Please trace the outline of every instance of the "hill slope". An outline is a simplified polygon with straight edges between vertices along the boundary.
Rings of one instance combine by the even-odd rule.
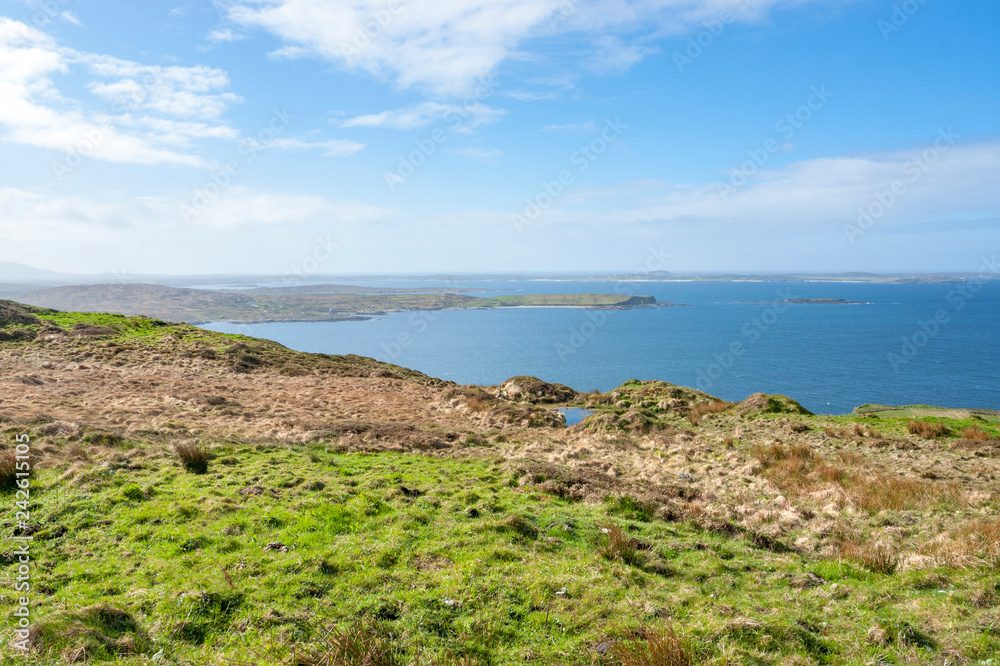
[[[12,507],[15,497],[2,461],[11,461],[16,438],[31,437],[30,519],[18,525],[12,510],[0,518],[5,534],[32,537],[29,647],[33,662],[190,663],[333,664],[980,663],[998,654],[1000,533],[997,511],[999,434],[995,424],[974,418],[821,417],[798,412],[790,399],[757,395],[736,406],[667,382],[631,381],[606,394],[585,394],[522,376],[500,387],[457,386],[413,371],[359,357],[303,354],[269,342],[150,319],[50,311],[0,302],[0,487]],[[0,584],[12,590],[18,566],[13,541],[0,556]],[[588,406],[595,414],[567,429],[554,410],[561,405]],[[12,618],[18,601],[10,592],[0,596],[0,611]],[[678,660],[655,661],[666,650]]]

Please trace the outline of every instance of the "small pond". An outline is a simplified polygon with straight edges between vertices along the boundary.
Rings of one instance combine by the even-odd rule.
[[[578,423],[595,412],[582,408],[563,408],[556,410],[565,416],[567,427]]]

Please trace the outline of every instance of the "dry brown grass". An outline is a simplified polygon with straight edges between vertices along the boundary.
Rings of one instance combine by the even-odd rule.
[[[619,666],[691,666],[696,662],[688,643],[679,637],[670,626],[663,630],[643,629],[634,637],[616,642],[609,651],[610,663]]]
[[[992,438],[990,434],[977,425],[973,425],[961,431],[961,436],[963,439],[980,442],[990,441]]]
[[[174,446],[174,450],[183,467],[189,472],[197,474],[205,474],[208,470],[208,465],[211,455],[208,448],[197,444],[183,443],[179,443]]]
[[[841,543],[840,552],[841,558],[854,562],[875,573],[890,575],[898,568],[899,560],[895,552],[887,546],[879,544],[863,544],[852,540]]]
[[[488,402],[482,398],[474,395],[466,400],[466,404],[469,409],[474,412],[481,412],[487,410],[489,406]]]
[[[297,657],[296,663],[301,666],[402,666],[403,662],[400,652],[388,637],[371,624],[357,622],[346,629],[333,628],[322,638],[319,645],[306,655]]]
[[[876,474],[858,480],[850,489],[850,495],[858,508],[871,514],[875,514],[884,511],[896,511],[926,509],[956,509],[965,503],[965,497],[959,483],[941,483],[910,477],[891,476],[884,474]]]
[[[6,449],[0,452],[0,490],[12,490],[16,488],[17,476],[16,477],[17,467],[17,459],[15,450],[11,449]]]
[[[767,447],[757,446],[752,452],[763,466],[765,476],[783,492],[791,496],[808,494],[832,483],[841,487],[857,508],[870,514],[891,511],[930,509],[955,510],[965,505],[967,499],[958,482],[946,483],[911,477],[902,477],[881,472],[866,472],[866,457],[852,452],[840,452],[838,462],[834,463],[817,454],[807,446],[773,444]]]
[[[754,447],[753,453],[763,466],[767,477],[784,492],[795,495],[810,492],[819,486],[832,482],[840,484],[846,480],[846,473],[843,467],[829,463],[806,445],[798,444],[788,446],[773,444],[766,447]]]
[[[910,433],[929,439],[936,439],[950,434],[950,429],[942,423],[907,419],[907,428]]]
[[[686,417],[692,425],[698,425],[703,417],[712,414],[722,413],[730,409],[734,404],[722,400],[718,400],[713,402],[699,404],[690,409]]]
[[[979,566],[995,569],[1000,568],[1000,518],[980,519],[969,522],[952,531],[935,539],[920,549],[920,553],[932,556],[949,565],[964,568]]]

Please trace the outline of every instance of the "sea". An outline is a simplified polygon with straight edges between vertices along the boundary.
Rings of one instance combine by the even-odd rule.
[[[719,282],[685,281],[590,282],[574,280],[493,280],[485,281],[383,280],[349,283],[376,288],[438,288],[478,296],[548,293],[614,293],[649,296],[676,306],[609,310],[574,308],[509,308],[390,313],[363,321],[238,324],[219,322],[203,325],[209,329],[270,339],[296,350],[332,354],[357,354],[408,367],[455,383],[491,385],[517,375],[530,375],[585,391],[608,391],[630,379],[656,379],[699,389],[726,400],[739,401],[756,392],[787,394],[815,413],[844,414],[861,404],[927,404],[948,407],[1000,409],[1000,281],[930,284],[890,284],[847,282]],[[849,303],[785,303],[797,299],[843,299]]]

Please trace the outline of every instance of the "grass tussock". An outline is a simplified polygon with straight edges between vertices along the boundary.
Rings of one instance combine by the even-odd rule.
[[[400,651],[391,639],[377,626],[359,621],[346,628],[332,628],[320,641],[320,645],[297,659],[296,663],[300,666],[402,666],[404,662]]]
[[[928,439],[937,439],[951,434],[951,429],[943,423],[938,422],[907,419],[907,428],[910,433]]]
[[[703,417],[713,414],[722,413],[732,408],[734,404],[721,400],[717,400],[712,402],[698,404],[691,408],[687,415],[688,421],[693,425],[698,425]]]
[[[635,637],[617,642],[609,649],[610,663],[616,666],[691,666],[696,663],[689,644],[678,636],[670,626],[663,630],[643,629]]]
[[[890,548],[881,544],[865,544],[851,540],[841,544],[840,552],[841,558],[855,563],[874,573],[890,575],[895,572],[899,564],[898,555]]]
[[[962,430],[961,435],[962,439],[978,442],[984,442],[992,440],[991,434],[977,425],[973,425]]]
[[[597,551],[606,559],[633,566],[642,566],[646,560],[645,554],[639,546],[643,545],[637,540],[630,537],[616,525],[610,523],[601,528],[601,534],[598,541]]]
[[[180,443],[174,446],[174,450],[183,467],[190,473],[199,474],[205,474],[208,470],[208,465],[211,455],[207,447],[201,445],[188,443]]]
[[[16,486],[17,478],[16,474],[17,470],[17,459],[16,452],[12,449],[6,449],[0,452],[0,490],[5,491],[15,490]]]

